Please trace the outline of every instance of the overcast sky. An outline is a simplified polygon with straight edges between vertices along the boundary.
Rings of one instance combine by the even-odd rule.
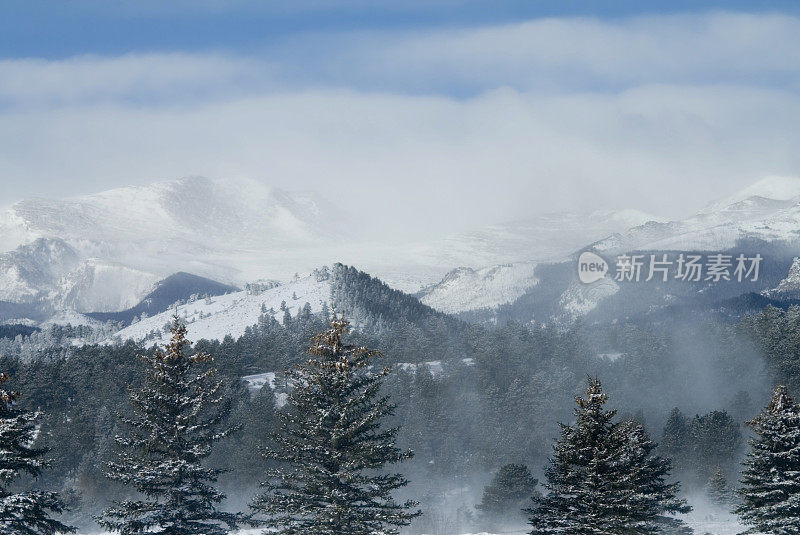
[[[0,10],[0,207],[27,196],[63,196],[192,175],[255,178],[285,189],[317,190],[349,211],[384,220],[386,228],[453,229],[518,218],[541,211],[636,208],[667,216],[683,216],[766,175],[800,175],[800,17],[795,2],[703,2],[703,12],[691,9],[698,2],[572,2],[568,1],[504,2],[238,1],[112,2],[6,2]]]

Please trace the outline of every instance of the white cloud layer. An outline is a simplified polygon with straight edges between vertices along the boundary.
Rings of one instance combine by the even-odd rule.
[[[264,57],[233,57],[228,55],[146,54],[110,58],[84,57],[60,61],[29,59],[0,61],[0,202],[9,203],[27,194],[58,195],[195,174],[254,177],[285,188],[326,190],[345,208],[383,221],[372,228],[428,231],[434,223],[443,229],[508,219],[543,210],[635,207],[676,216],[768,174],[800,174],[797,77],[800,72],[800,20],[780,15],[709,14],[645,18],[608,22],[584,19],[552,19],[505,26],[398,35],[313,36],[266,51]],[[380,200],[389,206],[363,208]]]

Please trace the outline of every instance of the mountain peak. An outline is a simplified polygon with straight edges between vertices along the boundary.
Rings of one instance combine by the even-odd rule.
[[[325,205],[306,193],[286,192],[252,179],[215,179],[193,176],[170,181],[162,181],[140,186],[125,186],[93,194],[60,199],[32,198],[21,200],[0,216],[0,236],[10,236],[0,246],[7,251],[38,237],[55,236],[69,240],[127,244],[145,241],[167,243],[177,240],[195,243],[195,248],[218,248],[219,244],[228,247],[262,248],[280,244],[315,241],[333,236],[334,230],[322,209]]]
[[[747,187],[731,195],[711,203],[701,212],[706,213],[723,210],[743,201],[755,198],[767,199],[773,201],[790,201],[800,197],[800,178],[796,177],[782,176],[769,176],[759,180]]]

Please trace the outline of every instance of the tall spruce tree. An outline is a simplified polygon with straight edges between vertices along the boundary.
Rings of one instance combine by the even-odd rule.
[[[529,511],[533,535],[644,534],[658,533],[667,529],[677,532],[689,531],[680,520],[665,515],[669,513],[684,513],[691,510],[685,502],[677,497],[678,485],[664,482],[670,470],[670,461],[652,455],[655,446],[640,423],[631,420],[614,423],[616,411],[603,408],[608,399],[597,379],[590,380],[585,397],[576,397],[577,407],[575,411],[576,421],[574,425],[561,425],[561,437],[554,446],[554,455],[546,472],[546,495],[534,498],[534,505]]]
[[[382,429],[381,420],[393,413],[394,407],[387,397],[378,397],[384,379],[391,369],[371,370],[371,360],[380,353],[369,349],[344,344],[342,338],[349,330],[349,322],[334,316],[329,330],[315,337],[308,352],[313,358],[287,372],[292,387],[286,408],[279,412],[279,431],[272,436],[277,447],[266,452],[268,458],[280,461],[280,466],[268,471],[264,485],[267,491],[255,498],[251,506],[256,513],[263,515],[267,526],[287,535],[346,535],[397,534],[396,527],[406,525],[421,512],[412,510],[417,502],[395,503],[390,493],[408,483],[401,474],[386,474],[383,470],[386,465],[409,459],[414,453],[395,447],[397,428]]]
[[[21,411],[17,405],[18,394],[0,389],[0,533],[6,534],[35,535],[49,535],[74,532],[74,528],[70,527],[51,517],[51,514],[59,514],[65,511],[65,504],[57,493],[38,491],[12,493],[7,487],[24,473],[35,478],[48,463],[43,457],[46,453],[45,449],[31,447],[37,434],[35,421],[40,414]],[[0,384],[9,380],[8,374],[0,374]]]
[[[751,439],[741,483],[740,494],[743,501],[735,511],[743,523],[752,527],[744,533],[800,534],[800,408],[790,396],[786,387],[780,386],[775,390],[770,403],[759,416],[748,422],[756,436]]]
[[[214,370],[206,365],[213,360],[209,354],[186,355],[186,327],[175,316],[171,329],[172,339],[164,348],[141,357],[149,366],[144,386],[130,395],[135,416],[121,419],[131,430],[125,437],[115,437],[120,450],[115,461],[108,464],[107,477],[131,487],[141,494],[143,498],[113,503],[98,521],[104,528],[124,534],[221,535],[236,527],[242,516],[220,511],[216,507],[226,497],[213,486],[221,471],[204,466],[201,461],[211,453],[213,444],[228,435],[233,430],[222,426],[230,406],[224,401],[222,382],[214,379]]]

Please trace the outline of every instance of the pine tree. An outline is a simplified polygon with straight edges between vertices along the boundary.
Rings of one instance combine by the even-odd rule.
[[[742,502],[736,511],[743,523],[752,527],[746,533],[800,534],[800,408],[789,395],[786,387],[780,385],[774,392],[771,402],[761,414],[747,423],[756,434],[750,441],[750,447],[741,481],[741,494]]]
[[[535,495],[538,482],[532,475],[527,466],[523,464],[505,464],[500,469],[483,491],[481,503],[476,506],[484,520],[492,523],[499,519],[510,523],[522,518],[523,508],[531,498]]]
[[[646,534],[657,533],[667,528],[680,532],[683,528],[683,522],[665,515],[669,513],[684,513],[690,510],[684,501],[677,498],[678,485],[664,482],[670,470],[670,461],[652,455],[655,446],[640,423],[629,420],[614,424],[615,411],[603,408],[608,398],[603,392],[599,380],[590,380],[585,397],[577,397],[576,422],[573,426],[561,424],[561,439],[554,445],[554,455],[546,472],[546,496],[534,498],[534,505],[529,511],[533,535],[568,534],[574,535],[605,534]]]
[[[722,469],[718,467],[710,477],[705,487],[706,492],[710,500],[716,505],[722,507],[727,507],[733,504],[735,500],[735,494],[728,486],[727,479]]]
[[[686,457],[690,444],[689,427],[689,421],[687,417],[683,415],[679,408],[675,407],[671,411],[663,430],[662,438],[659,445],[659,451],[668,458],[672,459],[673,465],[677,468],[684,468],[687,460]]]
[[[186,339],[186,327],[174,316],[171,341],[152,355],[142,356],[149,368],[144,387],[130,395],[135,415],[121,420],[131,429],[128,436],[115,438],[120,449],[116,460],[108,464],[107,477],[131,487],[143,495],[143,499],[115,502],[98,521],[105,528],[125,534],[222,535],[237,526],[242,516],[219,511],[216,506],[226,497],[213,486],[221,471],[203,466],[202,462],[211,452],[213,444],[228,435],[233,429],[221,427],[230,408],[223,401],[222,382],[213,379],[214,369],[196,369],[212,360],[210,355],[201,352],[190,357],[184,352],[189,343]]]
[[[414,453],[398,449],[394,444],[398,428],[381,429],[381,419],[393,414],[394,408],[387,397],[378,397],[383,379],[391,370],[371,371],[371,360],[380,353],[369,349],[344,344],[341,339],[349,330],[349,322],[334,316],[330,329],[314,338],[309,353],[312,359],[286,372],[293,386],[285,410],[279,412],[279,431],[272,436],[277,446],[266,452],[267,457],[281,462],[279,467],[267,471],[266,492],[257,497],[251,505],[254,511],[265,516],[267,526],[287,535],[344,535],[397,534],[396,526],[404,526],[421,513],[410,510],[418,504],[412,501],[395,503],[390,492],[408,484],[401,474],[385,474],[382,469],[387,465],[409,459]]]
[[[711,476],[715,467],[722,467],[727,470],[733,470],[742,446],[742,436],[739,424],[732,419],[725,410],[716,410],[701,416],[696,416],[692,421],[689,427],[691,457],[694,468],[698,476],[698,483],[705,481]]]
[[[49,535],[74,532],[75,529],[54,519],[49,515],[63,513],[66,508],[63,501],[57,493],[39,491],[12,493],[7,487],[24,473],[36,478],[49,463],[43,458],[47,450],[31,447],[37,434],[36,423],[39,414],[24,412],[16,406],[18,394],[0,389],[0,533],[27,535]],[[9,380],[8,374],[0,374],[0,384]]]

